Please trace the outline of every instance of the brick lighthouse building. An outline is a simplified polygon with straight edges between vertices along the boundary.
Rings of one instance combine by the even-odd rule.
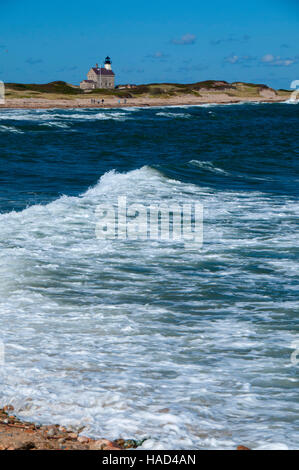
[[[80,88],[85,90],[92,89],[100,88],[105,89],[115,89],[115,75],[112,69],[111,64],[111,60],[108,55],[105,60],[104,67],[99,67],[98,64],[90,69],[87,75],[87,80],[83,80],[80,84]]]

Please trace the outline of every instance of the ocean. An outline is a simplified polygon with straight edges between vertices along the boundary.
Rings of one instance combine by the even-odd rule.
[[[93,437],[146,439],[140,449],[233,449],[240,444],[253,448],[298,449],[298,367],[294,351],[299,344],[298,321],[298,106],[289,103],[273,104],[253,104],[107,109],[0,110],[0,341],[3,351],[1,370],[0,405],[13,404],[19,417],[45,424],[57,423],[76,428],[84,426],[83,434]],[[94,232],[97,222],[96,209],[100,204],[113,205],[124,195],[131,204],[203,204],[203,243],[199,247],[172,239],[99,239]]]

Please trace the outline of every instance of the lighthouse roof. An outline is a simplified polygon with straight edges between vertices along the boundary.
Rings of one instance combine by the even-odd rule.
[[[92,70],[98,75],[114,76],[115,75],[113,71],[111,70],[105,69],[107,68],[93,67]]]

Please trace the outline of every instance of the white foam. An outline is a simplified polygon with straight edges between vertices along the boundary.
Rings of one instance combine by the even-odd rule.
[[[180,113],[164,112],[160,112],[155,114],[158,116],[166,117],[170,118],[179,119],[188,119],[192,117],[190,114],[186,113]]]
[[[14,133],[23,134],[24,132],[20,130],[15,127],[11,126],[0,125],[0,132],[5,132]]]
[[[227,175],[229,175],[229,173],[224,170],[214,166],[213,162],[208,161],[204,161],[192,160],[188,163],[194,166],[208,170],[215,173],[221,173]]]
[[[137,112],[144,109],[144,108],[136,106],[132,106],[130,107],[121,107],[122,112],[123,111],[130,112]]]
[[[288,446],[286,444],[282,443],[269,443],[271,444],[266,444],[258,447],[253,450],[289,450]]]
[[[284,198],[275,205],[270,197],[260,192],[217,191],[168,179],[150,166],[122,174],[112,171],[103,175],[97,184],[78,197],[63,196],[50,204],[32,206],[24,210],[0,215],[0,281],[1,338],[6,346],[6,363],[0,372],[5,387],[0,390],[1,404],[12,403],[21,417],[47,423],[55,422],[75,426],[86,426],[83,433],[95,437],[120,438],[151,438],[143,444],[143,448],[232,448],[247,441],[254,448],[275,443],[296,447],[296,383],[288,380],[295,377],[289,365],[290,347],[296,335],[279,325],[296,306],[296,302],[272,298],[264,287],[267,283],[275,288],[277,280],[274,273],[284,270],[283,283],[292,283],[286,269],[293,271],[295,261],[287,254],[293,249],[296,237],[295,222],[299,204]],[[137,242],[97,240],[95,236],[95,207],[104,202],[115,203],[119,195],[126,195],[129,203],[189,202],[198,201],[204,204],[204,247],[198,251],[172,242]],[[281,255],[273,265],[268,264],[271,249]],[[257,258],[249,258],[248,253],[261,253]],[[272,321],[278,323],[271,329]]]
[[[110,119],[120,121],[124,121],[130,119],[127,114],[128,113],[117,112],[113,112],[115,113],[98,113],[96,116],[97,119],[109,120]]]
[[[66,124],[61,122],[48,121],[50,122],[46,122],[39,125],[41,125],[45,126],[52,127],[64,128],[65,129],[70,127]]]
[[[281,102],[281,104],[290,104],[295,105],[299,103],[299,100],[297,99],[291,99]]]
[[[0,120],[27,121],[42,122],[40,123],[49,122],[53,125],[53,123],[68,121],[77,120],[111,120],[122,121],[130,119],[130,117],[127,112],[113,112],[113,110],[100,110],[89,110],[78,109],[74,110],[68,110],[68,112],[57,112],[57,110],[41,111],[43,110],[11,110],[3,112],[0,112]]]

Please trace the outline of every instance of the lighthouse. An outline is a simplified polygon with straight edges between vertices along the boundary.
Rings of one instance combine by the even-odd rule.
[[[87,76],[87,80],[83,80],[80,84],[80,88],[84,90],[90,90],[99,88],[102,89],[115,89],[115,75],[112,69],[111,64],[111,60],[109,56],[107,56],[104,63],[104,67],[100,66],[97,64],[89,70]]]
[[[110,58],[108,55],[105,60],[104,66],[106,70],[112,70],[111,63],[112,63]]]

